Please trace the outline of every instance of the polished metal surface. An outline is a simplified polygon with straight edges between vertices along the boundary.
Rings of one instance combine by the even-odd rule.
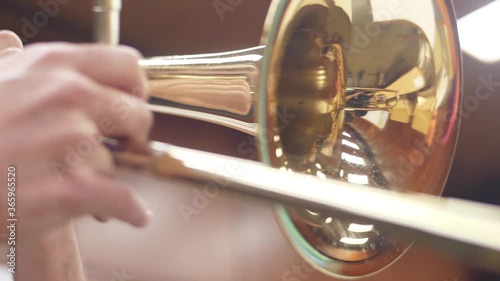
[[[260,76],[259,70],[263,54],[264,46],[238,51],[215,54],[148,58],[141,61],[141,65],[146,72],[149,82],[151,101],[153,111],[198,119],[236,129],[256,136],[256,102]]]
[[[334,1],[290,1],[277,7],[276,13],[281,15],[282,21],[271,27],[269,48],[266,86],[267,100],[261,100],[268,108],[288,111],[294,118],[285,124],[279,119],[266,115],[261,119],[271,131],[266,129],[261,151],[270,153],[263,158],[279,169],[316,175],[321,178],[333,178],[360,185],[392,190],[420,192],[439,195],[444,185],[452,159],[457,135],[460,100],[460,67],[453,15],[449,1]],[[327,273],[352,277],[370,275],[392,263],[406,251],[410,243],[380,230],[372,222],[341,219],[332,214],[284,206],[278,210],[278,216],[287,235],[302,256],[320,267]],[[306,76],[299,72],[305,69],[310,73],[322,74]],[[364,106],[370,109],[350,109]],[[301,60],[301,54],[308,55]]]
[[[260,157],[263,162],[288,173],[304,173],[323,179],[334,179],[362,186],[391,190],[440,195],[447,177],[457,139],[460,98],[461,69],[455,22],[451,2],[446,0],[362,0],[358,1],[340,0],[274,0],[271,5],[264,27],[260,47],[219,54],[147,58],[140,63],[147,73],[152,91],[151,107],[154,111],[189,117],[227,126],[256,136],[259,141]],[[277,209],[277,217],[284,231],[298,252],[315,267],[328,275],[344,277],[360,277],[372,274],[390,265],[407,250],[411,242],[385,232],[376,224],[370,221],[349,219],[316,209],[281,205]],[[317,186],[310,185],[310,193],[317,192]]]
[[[494,271],[500,272],[500,265],[497,261],[500,257],[500,224],[496,223],[500,215],[500,207],[480,203],[409,192],[405,193],[363,187],[339,180],[323,179],[313,176],[279,170],[251,161],[178,147],[160,142],[151,142],[148,148],[133,149],[124,147],[118,141],[106,139],[105,143],[113,153],[115,162],[118,166],[138,171],[152,174],[168,181],[177,181],[177,185],[191,187],[190,182],[198,183],[198,188],[204,189],[217,182],[216,192],[221,188],[230,191],[249,194],[265,200],[272,200],[304,208],[318,210],[344,220],[356,221],[367,220],[374,222],[388,235],[395,235],[407,241],[418,234],[421,244],[454,256],[478,267]],[[373,232],[373,225],[364,225],[352,223],[344,230],[356,233],[364,233]],[[367,236],[363,238],[350,238],[352,242],[363,240],[369,241],[374,238]],[[329,223],[338,224],[330,219]]]
[[[281,1],[276,9],[276,14],[281,14],[280,21],[274,21],[269,28],[268,59],[267,77],[263,84],[267,94],[266,100],[261,100],[270,110],[262,113],[259,125],[266,124],[266,136],[261,139],[261,151],[265,161],[283,170],[311,174],[323,178],[333,178],[359,185],[391,190],[419,192],[439,195],[446,181],[457,138],[460,97],[461,69],[453,10],[449,1],[310,1]],[[314,210],[283,206],[278,210],[278,216],[287,235],[301,255],[328,274],[355,277],[370,275],[392,263],[407,250],[409,243],[382,231],[368,221],[352,221]],[[285,110],[294,117],[286,122],[275,117],[275,112]]]
[[[120,13],[122,6],[122,0],[94,0],[94,5],[93,9],[95,16],[95,23],[94,27],[95,29],[94,33],[95,41],[106,44],[118,44],[120,36]]]

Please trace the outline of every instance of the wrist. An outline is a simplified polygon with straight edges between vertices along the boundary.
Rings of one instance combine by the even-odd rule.
[[[42,280],[61,281],[66,280],[85,281],[84,272],[80,256],[76,234],[73,222],[69,222],[64,225],[46,232],[28,241],[24,241],[18,245],[18,270],[15,276],[17,281],[32,280]]]

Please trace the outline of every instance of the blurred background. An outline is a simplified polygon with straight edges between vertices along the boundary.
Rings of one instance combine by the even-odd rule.
[[[91,279],[102,281],[140,280],[145,281],[168,280],[334,280],[316,272],[297,273],[297,266],[302,267],[303,263],[282,234],[273,216],[271,205],[237,196],[223,194],[211,201],[209,207],[187,224],[179,214],[178,206],[191,203],[193,192],[146,178],[130,177],[124,173],[123,180],[133,183],[141,195],[149,202],[156,214],[155,223],[144,231],[138,231],[114,222],[104,225],[85,219],[79,222],[81,249]],[[491,98],[473,105],[476,109],[467,118],[463,118],[455,157],[444,195],[500,205],[500,162],[497,158],[500,152],[500,132],[496,118],[500,101],[500,45],[498,33],[500,8],[500,1],[482,0],[454,0],[463,50],[464,100],[475,95],[476,89],[483,79],[494,81]],[[234,50],[258,45],[264,20],[271,0],[244,0],[221,15],[214,9],[214,0],[190,0],[176,1],[144,0],[140,1],[124,0],[121,43],[138,48],[145,56],[202,53]],[[22,36],[26,44],[50,41],[91,42],[93,23],[90,0],[58,0],[60,10],[40,27],[26,27],[42,9],[38,0],[2,0],[0,6],[0,28],[12,30]],[[221,127],[176,117],[157,115],[152,138],[182,146],[210,151],[238,157],[237,148],[240,143],[252,141],[247,135]],[[392,267],[369,280],[427,280],[431,281],[500,280],[499,276],[477,271],[459,263],[451,258],[437,255],[426,249],[414,247]]]

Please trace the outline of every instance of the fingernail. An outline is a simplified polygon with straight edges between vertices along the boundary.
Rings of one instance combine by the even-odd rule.
[[[148,209],[146,210],[146,214],[148,218],[148,223],[154,216],[154,212],[152,210]]]
[[[135,221],[137,222],[137,226],[145,226],[149,224],[152,219],[154,215],[153,211],[149,208],[145,206],[147,206],[145,199],[139,198],[139,203],[141,210],[142,211],[137,212],[136,215],[137,216]]]
[[[6,30],[2,30],[1,32],[0,30],[0,51],[6,50],[12,48],[22,50],[23,48],[23,44],[21,40],[14,32]]]
[[[141,66],[140,80],[141,78],[141,84],[135,92],[134,94],[140,98],[144,100],[147,100],[149,96],[150,92],[149,84],[149,80],[147,76],[146,72]]]
[[[144,209],[143,212],[140,212],[136,221],[137,222],[137,226],[142,227],[148,225],[151,221],[154,214],[150,209]]]

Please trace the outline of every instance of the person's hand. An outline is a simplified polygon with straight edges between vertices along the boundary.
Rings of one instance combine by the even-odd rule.
[[[99,141],[102,136],[115,137],[137,143],[146,142],[152,123],[152,115],[145,105],[146,85],[138,61],[142,56],[130,47],[113,47],[91,44],[82,45],[58,43],[35,44],[22,50],[22,43],[13,33],[2,31],[0,35],[0,175],[1,182],[0,189],[0,217],[4,222],[11,214],[7,213],[8,191],[6,179],[14,176],[7,174],[9,167],[15,167],[16,196],[15,207],[19,236],[27,237],[64,223],[80,215],[92,215],[103,220],[117,218],[136,226],[144,226],[150,220],[150,214],[130,189],[112,178],[114,167],[111,154]]]

